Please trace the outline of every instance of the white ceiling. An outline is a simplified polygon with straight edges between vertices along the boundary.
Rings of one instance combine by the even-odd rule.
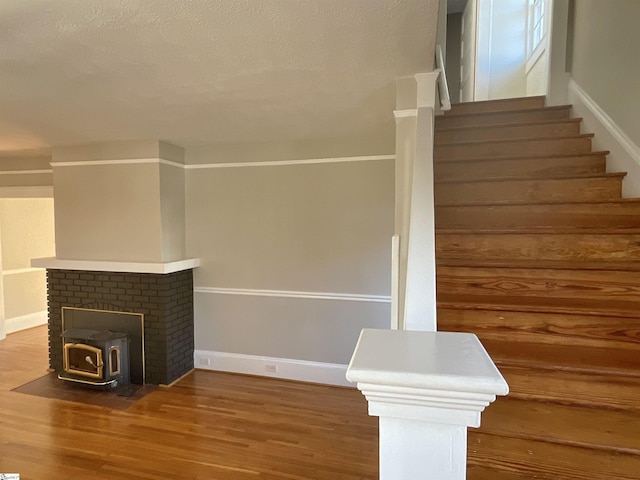
[[[284,141],[298,139],[346,137],[387,134],[393,126],[394,77],[431,70],[438,0],[0,0],[0,152],[93,142],[135,139],[160,139],[184,146],[224,142]]]

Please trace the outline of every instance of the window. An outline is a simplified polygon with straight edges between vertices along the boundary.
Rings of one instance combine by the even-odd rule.
[[[533,53],[543,40],[545,33],[545,23],[544,19],[545,15],[545,0],[529,0],[529,19],[528,42],[528,52],[530,56]]]

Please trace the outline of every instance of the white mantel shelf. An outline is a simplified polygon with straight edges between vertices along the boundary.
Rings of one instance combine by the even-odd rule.
[[[363,329],[347,371],[347,379],[355,383],[369,402],[369,415],[380,417],[380,480],[416,480],[420,479],[463,480],[466,474],[466,440],[468,427],[479,427],[481,413],[497,396],[508,394],[508,385],[475,335],[463,333]]]
[[[168,274],[195,268],[200,266],[200,258],[193,258],[170,262],[149,263],[145,262],[124,262],[102,261],[77,260],[61,259],[53,257],[31,259],[31,267],[51,269],[67,270],[103,271],[110,272],[145,273],[154,274]]]

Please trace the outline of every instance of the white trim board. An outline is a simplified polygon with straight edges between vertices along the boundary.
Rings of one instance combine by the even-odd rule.
[[[324,384],[340,386],[356,386],[346,380],[347,365],[281,358],[222,352],[202,350],[194,350],[194,368],[209,370],[252,375]]]
[[[47,324],[48,318],[48,313],[46,309],[42,311],[15,317],[5,319],[5,333],[8,334],[13,333],[30,328]]]
[[[186,170],[199,169],[224,168],[258,167],[279,166],[297,165],[318,164],[356,162],[390,160],[395,160],[395,155],[376,155],[374,156],[365,156],[343,157],[329,158],[309,159],[270,161],[224,163],[194,164],[185,165]]]
[[[195,286],[194,291],[196,293],[234,295],[259,296],[289,298],[298,298],[328,300],[337,300],[382,303],[391,303],[391,296],[353,294],[340,293],[314,292],[275,290],[243,289],[233,288],[203,287]]]
[[[0,175],[14,175],[35,174],[49,174],[53,173],[53,169],[43,169],[41,170],[14,170],[0,171]]]
[[[611,152],[607,160],[607,171],[626,171],[628,174],[623,183],[623,197],[640,197],[640,147],[634,143],[631,139],[599,105],[572,79],[569,82],[569,101],[573,104],[574,116],[582,117],[585,128],[596,135],[593,140],[595,149],[607,150]]]
[[[9,187],[0,187],[0,198],[53,198],[53,186],[11,186]]]
[[[65,167],[88,166],[120,165],[149,164],[161,164],[184,169],[185,165],[175,162],[163,159],[155,158],[142,158],[138,159],[122,159],[106,160],[84,161],[58,162],[52,162],[51,167]]]
[[[98,271],[117,272],[142,273],[167,274],[199,267],[200,263],[200,258],[193,258],[170,262],[158,263],[127,262],[105,261],[81,260],[60,259],[55,257],[31,258],[31,266],[41,268],[67,270],[77,270]]]

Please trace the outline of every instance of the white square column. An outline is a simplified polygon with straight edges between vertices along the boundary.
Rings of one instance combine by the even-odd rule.
[[[464,333],[364,329],[361,334],[347,372],[347,379],[356,383],[369,402],[369,415],[380,417],[380,480],[462,480],[466,479],[467,427],[480,427],[480,414],[497,396],[508,394],[508,385],[475,335]]]

